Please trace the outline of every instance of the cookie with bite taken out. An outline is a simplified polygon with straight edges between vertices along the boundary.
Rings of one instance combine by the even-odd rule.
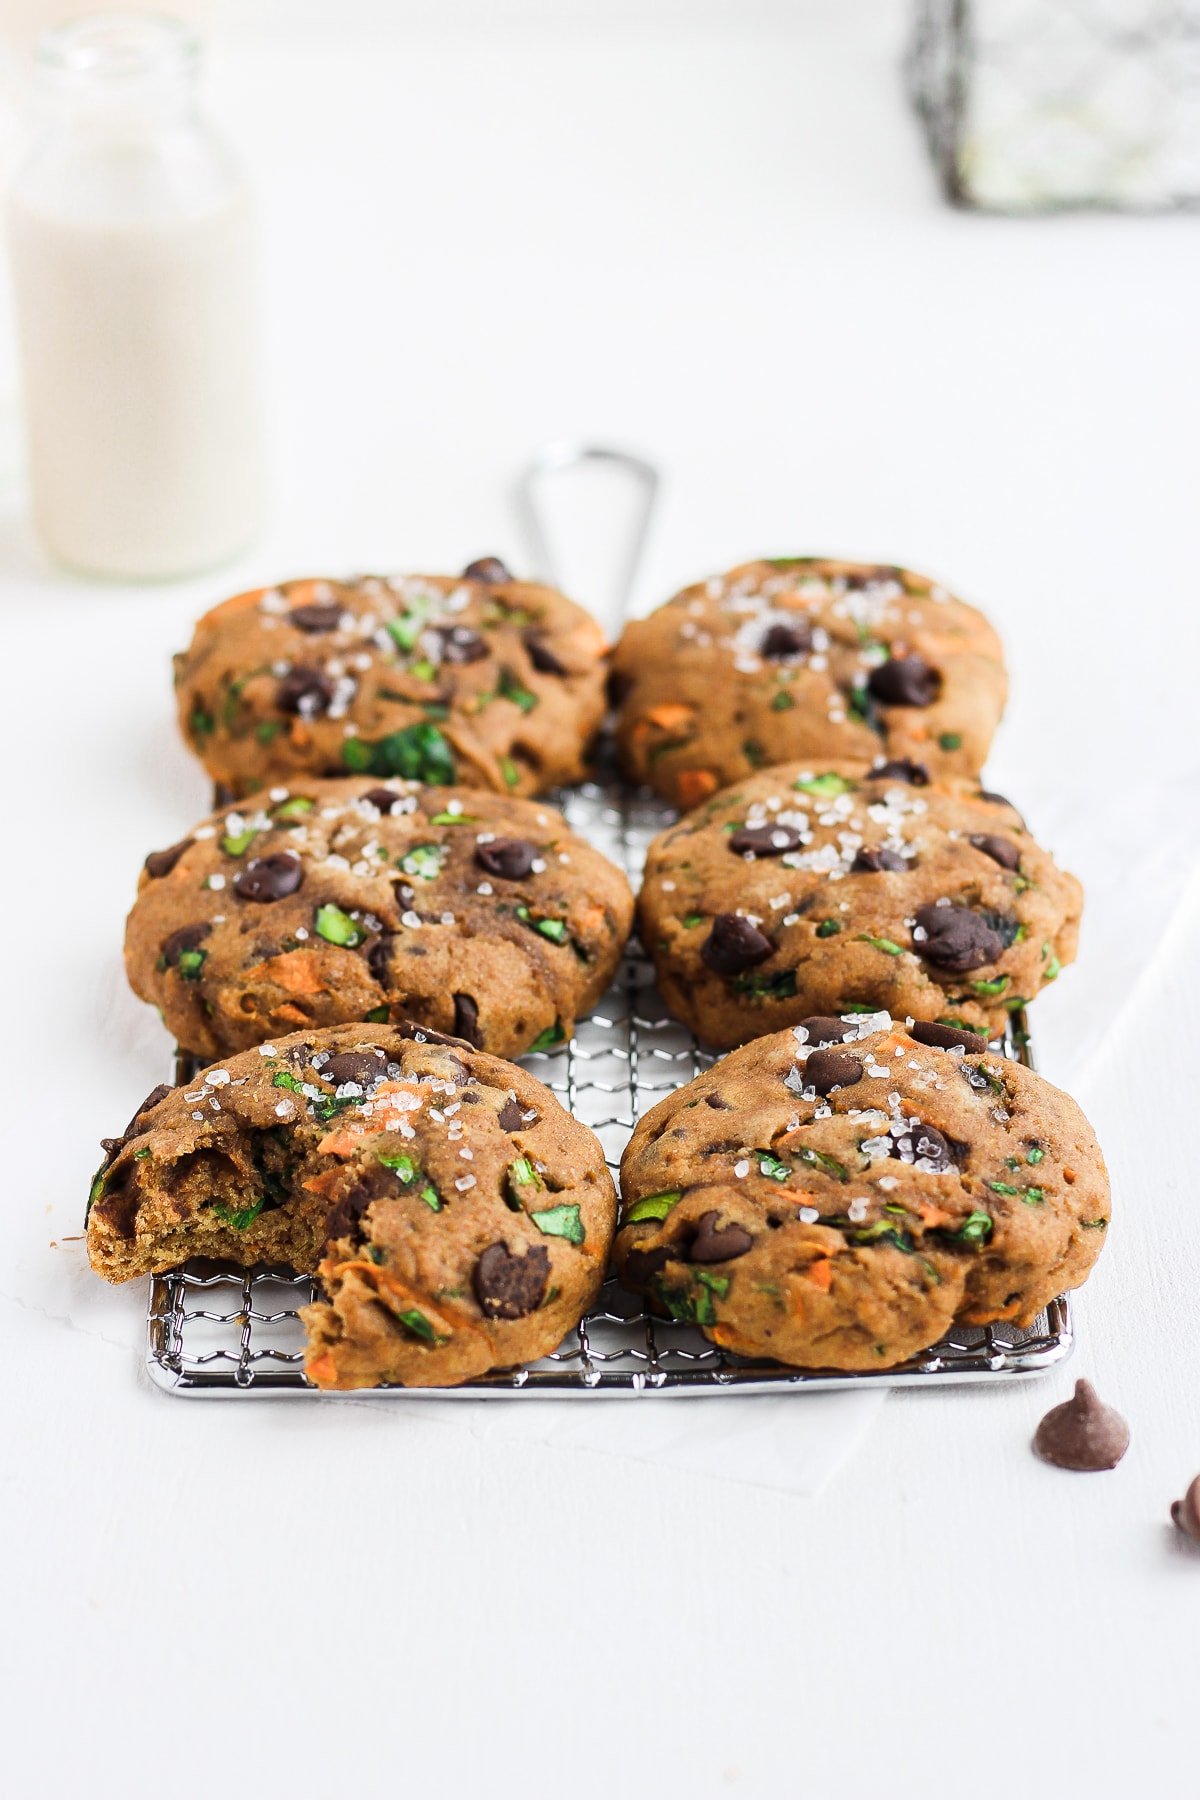
[[[321,1297],[304,1310],[307,1376],[321,1388],[357,1388],[385,1383],[441,1387],[539,1358],[554,1349],[590,1305],[603,1278],[617,1201],[599,1140],[527,1072],[461,1042],[415,1026],[351,1026],[287,1036],[203,1070],[184,1088],[154,1090],[119,1139],[110,1140],[88,1204],[87,1243],[92,1267],[110,1282],[170,1270],[196,1257],[319,1273]]]

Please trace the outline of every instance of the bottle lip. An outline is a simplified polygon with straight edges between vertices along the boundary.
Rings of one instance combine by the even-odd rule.
[[[201,56],[201,40],[183,20],[163,14],[114,11],[91,14],[45,31],[38,39],[34,58],[39,72],[55,89],[82,90],[116,95],[163,77],[188,79],[196,70]]]

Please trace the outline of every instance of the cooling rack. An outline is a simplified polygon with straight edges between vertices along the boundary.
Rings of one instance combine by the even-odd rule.
[[[1042,1372],[1065,1360],[1074,1346],[1069,1301],[1060,1297],[1024,1332],[1007,1326],[959,1327],[930,1350],[890,1370],[865,1373],[794,1370],[766,1360],[735,1356],[710,1344],[697,1329],[645,1313],[640,1300],[610,1279],[590,1311],[554,1354],[524,1369],[496,1372],[453,1389],[374,1389],[411,1398],[486,1398],[774,1393],[855,1385],[898,1387],[1002,1379]],[[297,1311],[314,1296],[312,1280],[286,1272],[194,1265],[151,1281],[148,1317],[148,1370],[156,1385],[178,1396],[338,1398],[310,1387],[302,1372],[303,1333]],[[614,983],[594,1015],[579,1024],[575,1039],[556,1052],[531,1053],[522,1060],[600,1140],[614,1172],[638,1116],[665,1094],[692,1079],[715,1060],[665,1009],[654,985],[652,967],[635,940],[630,945]],[[623,792],[615,782],[589,784],[553,797],[575,831],[626,868],[636,889],[649,840],[676,816],[657,798]],[[1024,1014],[1016,1014],[1003,1053],[1033,1066]],[[176,1078],[191,1079],[192,1065],[184,1065]]]

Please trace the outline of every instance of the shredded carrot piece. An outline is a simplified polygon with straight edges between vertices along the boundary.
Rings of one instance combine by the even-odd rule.
[[[828,1257],[819,1257],[809,1267],[807,1271],[807,1279],[822,1291],[828,1292],[831,1288],[832,1274],[832,1259]]]
[[[964,1322],[971,1325],[980,1326],[1013,1318],[1017,1315],[1020,1309],[1019,1299],[1000,1309],[988,1310],[982,1309],[961,1315]]]
[[[318,1386],[331,1386],[336,1384],[338,1371],[335,1360],[330,1352],[326,1352],[306,1364],[305,1371],[307,1378]]]
[[[676,782],[680,803],[687,810],[699,804],[717,791],[718,783],[716,775],[708,769],[686,769],[678,772]]]
[[[673,702],[664,702],[646,709],[641,718],[664,730],[673,730],[690,725],[694,717],[694,708],[688,704]]]

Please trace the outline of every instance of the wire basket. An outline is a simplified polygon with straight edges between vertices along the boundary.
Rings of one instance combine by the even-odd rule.
[[[1176,210],[1200,206],[1200,0],[918,0],[908,59],[908,84],[947,195],[957,203],[1006,213],[1094,207],[1144,211]]]
[[[1069,1302],[1060,1297],[1024,1332],[1008,1326],[959,1327],[932,1349],[892,1369],[871,1373],[797,1370],[763,1359],[742,1358],[713,1346],[696,1328],[651,1316],[636,1297],[610,1278],[590,1311],[554,1354],[527,1368],[492,1373],[453,1389],[384,1388],[371,1391],[427,1398],[762,1393],[852,1385],[895,1386],[996,1379],[1046,1371],[1069,1356],[1073,1343]],[[187,1396],[284,1395],[336,1399],[310,1386],[302,1373],[303,1331],[297,1311],[315,1295],[311,1276],[195,1265],[151,1281],[147,1366],[155,1384],[174,1394]],[[573,1114],[598,1134],[614,1172],[638,1117],[660,1098],[690,1080],[715,1060],[678,1021],[669,1018],[654,985],[652,967],[634,939],[602,1004],[561,1051],[529,1054],[523,1060]],[[627,793],[615,785],[588,784],[555,797],[572,828],[626,869],[636,888],[650,839],[676,817],[661,800]],[[1033,1066],[1023,1013],[1014,1018],[1004,1052]],[[186,1063],[177,1078],[190,1080],[194,1065]]]

